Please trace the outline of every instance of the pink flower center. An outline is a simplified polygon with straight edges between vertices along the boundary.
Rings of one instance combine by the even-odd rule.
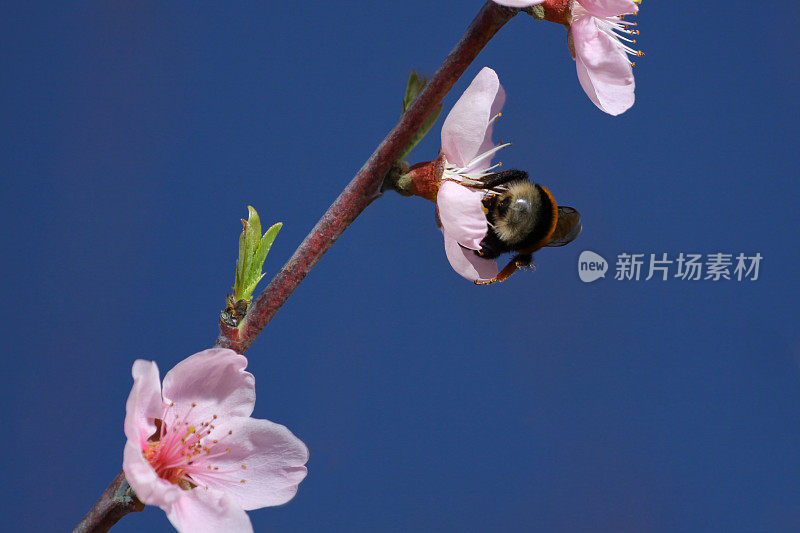
[[[245,480],[236,480],[232,475],[237,469],[220,470],[214,460],[231,452],[222,442],[233,434],[232,430],[222,432],[214,425],[219,423],[216,413],[209,420],[201,421],[193,420],[192,413],[197,404],[193,403],[188,411],[182,416],[170,412],[176,407],[173,402],[166,409],[162,419],[154,419],[157,429],[147,442],[143,454],[159,477],[186,490],[192,489],[209,482],[245,483]],[[246,465],[242,464],[240,469],[246,469]]]

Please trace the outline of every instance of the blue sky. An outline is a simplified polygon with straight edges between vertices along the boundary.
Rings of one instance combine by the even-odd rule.
[[[521,272],[502,285],[475,288],[449,269],[430,202],[388,194],[371,205],[315,268],[248,353],[258,395],[255,415],[287,425],[311,450],[308,476],[289,505],[250,513],[256,530],[333,531],[373,530],[694,531],[800,531],[800,336],[797,323],[798,130],[797,5],[756,13],[751,1],[712,1],[686,6],[644,1],[639,19],[644,57],[636,61],[637,101],[632,111],[614,119],[596,110],[579,88],[563,28],[519,16],[498,34],[444,101],[446,111],[483,65],[496,69],[508,99],[494,139],[514,142],[500,157],[506,168],[521,168],[583,214],[583,234],[570,246],[537,253],[535,273]],[[5,7],[0,35],[2,70],[2,245],[4,367],[0,380],[7,437],[1,444],[8,480],[1,492],[9,528],[28,531],[64,530],[73,527],[121,468],[124,408],[134,358],[154,359],[163,371],[214,342],[219,312],[233,281],[239,222],[252,204],[265,220],[285,223],[266,263],[267,278],[275,273],[397,119],[409,70],[432,74],[482,4],[478,1],[410,1],[385,3],[150,2],[28,3]],[[763,257],[758,281],[579,281],[576,258],[589,249],[614,262],[619,253],[760,253]],[[171,531],[160,509],[125,517],[113,531]],[[435,158],[441,121],[410,156],[411,163]]]

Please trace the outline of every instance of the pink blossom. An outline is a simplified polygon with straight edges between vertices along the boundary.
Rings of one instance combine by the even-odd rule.
[[[628,59],[628,55],[638,56],[643,54],[624,43],[636,43],[635,39],[628,38],[624,35],[635,35],[639,32],[631,27],[636,24],[623,19],[623,15],[637,13],[638,7],[634,0],[577,0],[572,7],[572,21],[570,25],[570,37],[573,47],[579,81],[583,89],[595,105],[603,111],[612,115],[618,115],[630,108],[634,102],[635,83],[632,69],[633,63]]]
[[[488,223],[482,206],[483,192],[463,186],[490,173],[497,165],[491,166],[491,159],[496,152],[510,144],[495,145],[492,140],[493,124],[498,117],[505,100],[505,94],[495,71],[487,67],[481,70],[453,107],[443,124],[441,136],[443,165],[442,179],[436,200],[447,257],[455,271],[471,281],[488,281],[498,274],[497,262],[477,256],[475,252],[481,248],[480,243],[488,231]]]
[[[161,507],[177,530],[185,532],[250,532],[253,528],[245,511],[288,502],[296,493],[300,482],[306,477],[307,447],[285,427],[265,420],[251,418],[255,400],[254,376],[244,370],[247,364],[245,357],[227,349],[209,349],[190,356],[167,373],[161,386],[156,363],[142,360],[135,361],[132,371],[134,383],[127,401],[124,427],[127,440],[124,452],[123,467],[127,480],[143,503]]]

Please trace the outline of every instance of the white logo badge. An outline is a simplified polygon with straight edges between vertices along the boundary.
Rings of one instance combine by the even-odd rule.
[[[594,252],[586,250],[581,253],[578,260],[578,273],[581,280],[586,283],[592,282],[604,276],[608,269],[608,262],[601,256]]]

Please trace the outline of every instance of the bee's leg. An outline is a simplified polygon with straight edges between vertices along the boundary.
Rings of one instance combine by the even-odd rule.
[[[485,281],[475,281],[475,285],[488,285],[497,282],[502,282],[509,278],[517,269],[530,267],[532,260],[532,256],[528,254],[523,255],[517,255],[498,273],[496,277]]]
[[[528,173],[520,170],[508,170],[487,175],[482,179],[478,185],[469,185],[472,187],[478,189],[490,189],[508,183],[516,181],[528,181]]]
[[[495,236],[493,232],[490,231],[482,240],[480,244],[481,248],[475,252],[478,256],[488,259],[494,259],[503,253],[509,251],[507,246]]]

